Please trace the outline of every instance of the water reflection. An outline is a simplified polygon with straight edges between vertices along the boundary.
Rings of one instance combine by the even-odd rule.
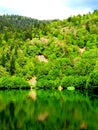
[[[16,129],[23,130],[32,130],[30,129],[37,130],[64,130],[62,129],[71,130],[79,129],[84,130],[97,130],[98,128],[97,121],[98,123],[98,101],[95,97],[94,100],[89,100],[89,97],[85,96],[85,93],[81,93],[78,91],[68,91],[62,90],[64,91],[52,90],[37,90],[36,93],[36,100],[32,100],[32,98],[28,98],[28,96],[32,92],[23,90],[18,91],[14,90],[12,91],[0,91],[0,129],[5,130],[3,129],[12,130],[18,130]]]

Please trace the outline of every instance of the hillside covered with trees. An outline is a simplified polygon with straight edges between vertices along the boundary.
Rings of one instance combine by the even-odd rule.
[[[11,16],[7,15],[0,16],[0,88],[22,87],[30,87],[27,81],[33,78],[31,77],[36,77],[36,82],[37,80],[36,86],[37,88],[52,89],[58,88],[58,86],[62,86],[64,90],[68,87],[72,86],[79,90],[90,89],[95,93],[98,88],[98,10],[96,10],[92,13],[89,13],[82,16],[80,15],[74,16],[67,19],[61,20],[50,20],[52,21],[47,20],[41,21],[34,19],[29,18],[20,16],[12,15]]]

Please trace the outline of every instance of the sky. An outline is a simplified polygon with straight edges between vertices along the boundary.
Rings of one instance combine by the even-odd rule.
[[[91,12],[96,9],[98,9],[98,0],[0,0],[0,15],[5,14],[9,14],[20,15],[29,17],[34,18],[41,20],[52,19],[64,19],[71,16],[79,14],[81,14],[81,15],[86,13]]]

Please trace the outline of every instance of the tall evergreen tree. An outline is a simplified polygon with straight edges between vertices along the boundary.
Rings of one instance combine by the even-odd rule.
[[[3,52],[1,59],[1,64],[4,68],[5,67],[6,59],[5,54]]]
[[[10,60],[10,73],[12,76],[15,72],[15,58],[13,54]]]

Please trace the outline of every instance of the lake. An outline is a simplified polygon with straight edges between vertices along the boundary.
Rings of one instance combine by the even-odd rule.
[[[0,91],[0,130],[98,130],[98,102],[97,98],[93,99],[93,100],[84,94],[81,93],[76,91],[71,91],[65,90],[61,91],[55,90],[38,90],[34,91],[26,90],[7,90],[3,91]]]

